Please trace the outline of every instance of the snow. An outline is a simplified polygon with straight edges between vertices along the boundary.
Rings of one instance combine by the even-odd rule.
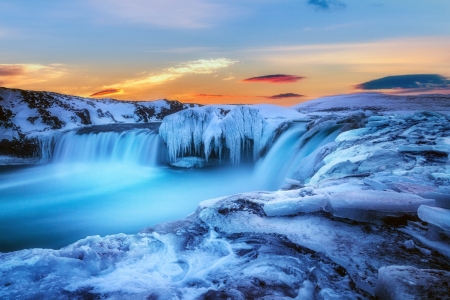
[[[355,93],[357,94],[337,95],[320,98],[298,104],[292,107],[303,113],[311,113],[325,115],[330,113],[341,114],[348,114],[348,112],[363,111],[366,113],[372,112],[389,115],[394,114],[411,114],[412,112],[431,109],[437,112],[450,114],[450,106],[447,95],[432,95],[406,96],[390,95],[378,93]]]

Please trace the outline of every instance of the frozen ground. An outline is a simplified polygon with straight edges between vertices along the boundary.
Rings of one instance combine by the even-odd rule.
[[[281,171],[271,167],[257,168],[258,174],[267,179],[281,172],[290,178],[280,190],[272,192],[251,192],[208,200],[200,203],[195,213],[180,221],[160,224],[134,235],[118,234],[104,237],[92,236],[58,250],[32,249],[0,254],[0,299],[23,299],[246,299],[373,299],[377,296],[383,299],[449,299],[450,269],[449,195],[450,191],[450,118],[446,113],[449,99],[443,96],[425,96],[412,99],[372,94],[321,99],[295,107],[302,113],[301,120],[280,116],[290,129],[293,121],[303,121],[302,125],[290,132],[290,138],[277,138],[271,148],[280,150],[276,156],[269,150],[263,159],[284,157],[289,166]],[[202,132],[202,138],[196,140],[201,150],[206,141],[221,140],[221,148],[231,152],[226,141],[228,134],[223,124],[227,114],[221,113],[222,121],[212,121],[211,114],[205,108],[185,111],[169,120],[174,124],[191,113],[206,119],[193,125],[184,133],[192,137],[194,132]],[[265,135],[254,131],[254,120],[262,124],[272,118],[255,116],[250,127],[234,126],[244,140]],[[277,147],[278,142],[289,144],[298,137],[295,153],[287,155],[283,147]],[[207,153],[182,153],[175,150],[175,157],[194,154],[208,160]],[[183,149],[183,142],[172,136],[174,149]],[[424,111],[431,102],[438,111]]]

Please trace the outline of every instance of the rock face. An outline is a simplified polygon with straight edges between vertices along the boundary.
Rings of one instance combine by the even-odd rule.
[[[14,89],[0,88],[0,155],[8,155],[28,157],[35,156],[39,153],[39,143],[36,137],[51,134],[57,131],[92,125],[101,125],[117,123],[145,123],[153,121],[160,121],[166,116],[190,107],[199,106],[194,104],[183,104],[177,101],[160,100],[156,101],[129,101],[125,102],[111,99],[92,99],[47,92],[39,92]]]

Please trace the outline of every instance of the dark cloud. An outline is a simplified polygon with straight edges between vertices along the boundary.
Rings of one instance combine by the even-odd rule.
[[[113,94],[119,93],[123,91],[123,89],[110,88],[112,89],[108,89],[97,92],[90,95],[91,97],[102,96]]]
[[[269,99],[278,99],[293,98],[297,98],[305,96],[303,95],[292,93],[282,93],[284,94],[280,94],[267,97]]]
[[[0,76],[16,76],[23,75],[25,72],[25,70],[23,66],[7,65],[2,65],[4,66],[0,66]]]
[[[398,89],[414,89],[416,90],[421,89],[425,90],[442,89],[450,89],[450,80],[441,75],[437,74],[412,74],[408,75],[402,75],[390,76],[377,79],[360,84],[354,87],[357,89],[364,90]]]
[[[342,2],[338,0],[308,0],[308,2],[307,3],[314,6],[318,9],[323,10],[330,10],[344,8],[347,6]]]
[[[276,74],[272,75],[268,75],[256,77],[248,78],[249,79],[244,79],[243,82],[256,82],[277,83],[293,83],[305,78],[306,77],[291,75],[279,74]]]

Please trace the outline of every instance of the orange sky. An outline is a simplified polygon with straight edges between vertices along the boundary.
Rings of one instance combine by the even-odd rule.
[[[272,103],[287,106],[321,96],[360,92],[353,87],[358,84],[387,76],[413,74],[438,74],[446,78],[450,76],[450,25],[446,11],[450,13],[450,4],[446,1],[434,0],[435,6],[426,5],[423,1],[411,1],[408,6],[382,0],[377,6],[354,0],[326,1],[327,6],[319,5],[317,1],[296,2],[288,0],[250,4],[234,1],[213,4],[200,0],[193,1],[190,6],[171,0],[167,2],[157,0],[151,8],[141,0],[131,0],[126,3],[116,0],[109,0],[113,5],[101,11],[98,3],[85,0],[70,4],[55,6],[35,6],[36,14],[28,15],[19,7],[28,3],[20,0],[15,3],[1,7],[9,15],[0,22],[0,86],[15,88],[51,91],[87,97],[109,97],[122,100],[154,100],[163,98],[204,104],[217,103]],[[249,78],[280,74],[299,78],[283,82],[259,81],[243,81]],[[400,92],[397,90],[379,90],[383,92]],[[434,91],[447,92],[449,88]],[[185,12],[182,17],[175,12]],[[298,20],[295,14],[303,14]],[[176,2],[179,7],[173,11]]]

